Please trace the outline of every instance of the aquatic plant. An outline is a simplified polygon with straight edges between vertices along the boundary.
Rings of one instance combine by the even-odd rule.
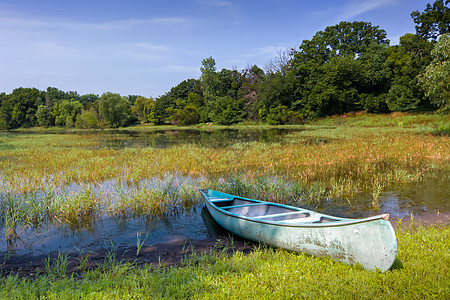
[[[366,195],[369,206],[373,201],[373,210],[379,208],[379,197],[382,190],[388,190],[392,187],[417,182],[434,177],[444,178],[444,185],[449,179],[450,145],[448,135],[432,135],[432,131],[449,120],[447,116],[423,115],[380,116],[357,115],[353,117],[324,119],[316,123],[303,126],[304,130],[295,132],[276,143],[255,142],[233,144],[221,147],[211,147],[192,144],[177,145],[163,149],[148,147],[113,148],[106,141],[109,136],[102,134],[50,134],[0,135],[0,212],[0,225],[6,228],[6,239],[13,240],[27,227],[37,227],[46,222],[78,224],[100,216],[114,215],[137,216],[152,218],[162,217],[194,207],[201,201],[197,189],[207,187],[223,190],[229,193],[296,205],[318,206],[325,201],[331,201],[335,198],[346,198],[350,204],[354,197],[361,194]],[[134,137],[120,136],[121,142],[125,143]],[[403,129],[397,126],[398,122],[404,123]]]

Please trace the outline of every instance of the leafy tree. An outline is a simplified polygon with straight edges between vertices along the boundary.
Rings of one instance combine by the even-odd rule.
[[[31,127],[37,125],[36,112],[38,106],[44,103],[44,96],[42,92],[35,88],[17,88],[2,101],[2,105],[0,109],[1,125],[3,129],[11,129],[21,127]]]
[[[75,125],[77,128],[88,129],[94,129],[99,127],[98,114],[96,110],[92,107],[88,110],[83,110],[81,114],[78,115],[76,120]]]
[[[417,108],[423,103],[424,95],[423,91],[419,88],[417,76],[424,71],[425,67],[431,62],[431,51],[433,44],[422,37],[412,34],[406,34],[400,38],[400,44],[389,48],[388,51],[387,63],[392,71],[391,87],[392,91],[387,94],[387,98],[389,109],[399,111],[405,111]],[[400,97],[398,100],[392,97]],[[406,105],[403,107],[400,105]]]
[[[70,128],[73,127],[73,123],[79,113],[81,113],[83,106],[79,101],[62,100],[62,101],[56,104],[53,110],[53,116],[55,119],[55,125],[57,125]]]
[[[415,26],[417,35],[421,36],[427,39],[432,39],[430,40],[436,41],[438,37],[445,33],[450,33],[450,8],[446,6],[449,4],[450,0],[445,0],[445,5],[443,0],[436,0],[432,5],[428,3],[425,10],[421,14],[419,11],[415,11],[410,14],[417,26]]]
[[[276,107],[281,105],[285,106],[290,107],[294,101],[296,85],[295,73],[291,70],[286,70],[282,69],[275,73],[266,74],[258,85],[258,109],[264,108],[268,109]]]
[[[148,98],[141,96],[136,99],[134,104],[132,107],[132,112],[135,114],[139,121],[144,122],[156,123],[155,114],[155,102],[151,97],[149,98]]]
[[[419,76],[419,83],[425,92],[426,96],[430,97],[430,103],[444,111],[450,111],[450,35],[445,33],[439,40],[431,53],[433,60],[431,64],[427,66],[424,73]]]
[[[221,97],[218,97],[212,112],[212,116],[211,119],[213,122],[225,125],[229,125],[237,123],[242,121],[242,103],[230,96],[225,96]]]
[[[388,89],[390,74],[389,67],[385,63],[387,46],[389,42],[386,38],[386,32],[377,26],[373,26],[367,22],[342,22],[336,25],[328,27],[323,31],[316,33],[310,41],[304,40],[291,62],[291,67],[294,73],[291,77],[296,90],[289,93],[292,102],[289,106],[287,101],[281,104],[300,112],[304,117],[312,119],[326,115],[343,113],[349,111],[362,108],[364,99],[374,99],[364,95],[373,93],[375,96],[379,91]]]
[[[218,75],[216,72],[216,64],[214,58],[210,57],[209,57],[202,60],[202,67],[200,68],[201,72],[201,76],[200,78],[202,85],[202,87],[204,94],[208,95],[217,96],[218,86],[219,88],[219,82]]]
[[[49,108],[45,105],[39,105],[39,106],[36,112],[36,117],[38,125],[43,126],[49,126],[53,124],[53,118],[52,113]]]
[[[127,98],[127,99],[130,104],[130,105],[134,105],[135,101],[141,96],[138,95],[129,95]]]
[[[85,107],[89,104],[91,104],[98,100],[99,96],[96,94],[91,93],[89,94],[81,95],[80,97],[80,101],[83,105]]]
[[[371,43],[383,44],[388,45],[389,41],[386,37],[386,32],[377,26],[373,26],[370,22],[349,22],[343,21],[336,25],[327,27],[324,31],[320,31],[315,34],[311,40],[304,40],[301,45],[299,51],[294,54],[297,61],[305,61],[310,60],[323,63],[329,62],[333,58],[337,56],[350,56],[353,58],[362,54]]]
[[[274,125],[295,124],[301,123],[304,121],[303,120],[301,116],[298,112],[291,111],[287,106],[281,105],[274,108],[271,108],[268,115],[266,116],[266,120],[268,124]]]
[[[171,123],[181,125],[180,126],[197,124],[199,120],[199,112],[197,107],[193,103],[189,103],[186,101],[180,99],[176,101],[178,108],[171,108],[173,107],[167,109],[169,114],[170,115],[168,119]]]
[[[119,95],[119,94],[108,92],[102,95],[98,100],[99,104],[99,119],[104,122],[105,122],[108,127],[116,128],[122,126],[124,126],[128,124],[131,118],[131,113],[130,106],[126,98]]]
[[[191,92],[201,93],[199,86],[199,81],[195,79],[190,79],[183,81],[176,86],[172,88],[169,92],[161,96],[155,100],[155,114],[156,124],[163,124],[169,118],[168,108],[176,108],[176,102],[178,99],[187,100],[188,96]]]
[[[258,67],[259,66],[254,65],[243,70],[241,77],[242,77],[242,82],[241,87],[239,91],[238,98],[242,99],[245,111],[246,118],[252,120],[256,120],[258,117],[258,112],[259,108],[257,104],[258,88],[264,77],[264,71]]]
[[[54,87],[48,87],[45,93],[45,105],[49,108],[53,108],[55,104],[63,100],[64,99],[68,99],[65,92]]]
[[[392,86],[387,95],[386,100],[388,106],[391,111],[406,111],[411,110],[416,108],[420,101],[420,100],[413,96],[413,91],[406,86],[402,85],[396,85],[398,84]]]

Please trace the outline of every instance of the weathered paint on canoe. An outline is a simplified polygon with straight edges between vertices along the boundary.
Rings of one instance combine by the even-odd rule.
[[[369,271],[377,269],[383,272],[389,269],[395,261],[397,250],[397,242],[394,230],[386,214],[363,219],[349,219],[335,217],[295,207],[235,196],[203,188],[201,192],[208,210],[215,221],[230,232],[249,240],[266,243],[273,246],[317,256],[325,256],[349,264],[358,263]]]

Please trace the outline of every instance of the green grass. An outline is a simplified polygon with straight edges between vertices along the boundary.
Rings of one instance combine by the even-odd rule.
[[[340,299],[446,299],[450,293],[450,226],[446,226],[414,227],[397,230],[398,246],[398,259],[395,268],[384,273],[367,271],[357,266],[350,266],[324,258],[313,257],[300,253],[294,253],[262,246],[246,255],[238,251],[231,255],[219,250],[213,250],[209,253],[194,252],[180,267],[137,267],[134,263],[120,262],[116,259],[106,258],[104,266],[76,275],[63,273],[66,257],[61,255],[53,262],[48,262],[48,271],[32,279],[11,275],[0,278],[0,299],[28,299],[41,297],[47,299],[115,299],[142,298],[193,299],[285,299],[319,298]]]

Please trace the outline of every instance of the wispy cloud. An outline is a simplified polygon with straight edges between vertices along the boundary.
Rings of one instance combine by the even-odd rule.
[[[324,18],[332,15],[332,22],[352,19],[353,18],[363,14],[383,7],[396,5],[398,0],[362,0],[364,1],[356,0],[350,0],[339,6],[332,6],[325,10],[313,12],[312,15],[318,17]]]
[[[391,6],[396,4],[396,0],[366,0],[364,1],[352,1],[347,4],[341,8],[341,13],[339,17],[340,19],[347,20],[378,8],[387,6]]]
[[[48,19],[32,19],[21,17],[0,16],[0,26],[4,28],[15,29],[26,29],[55,28],[64,29],[87,30],[108,30],[129,29],[137,26],[146,25],[176,25],[176,26],[188,24],[192,22],[189,18],[168,17],[158,17],[146,19],[131,19],[117,20],[102,22],[87,22],[67,21],[63,21],[55,19],[50,20]]]
[[[233,3],[229,1],[223,0],[197,0],[196,2],[201,5],[219,7],[229,7],[233,6]]]

